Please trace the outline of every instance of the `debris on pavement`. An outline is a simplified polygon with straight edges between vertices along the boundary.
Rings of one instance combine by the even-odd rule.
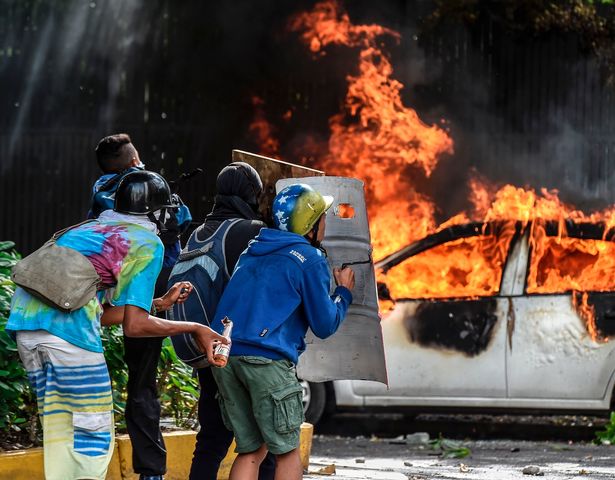
[[[544,471],[543,473],[540,468],[537,466],[530,465],[523,468],[522,473],[525,475],[541,476],[544,475]]]
[[[428,444],[430,440],[430,435],[425,432],[416,432],[412,434],[406,435],[405,440],[406,445],[415,445]]]
[[[505,440],[464,440],[462,444],[471,450],[471,461],[432,455],[434,451],[422,445],[411,446],[399,444],[390,445],[387,441],[374,442],[367,436],[356,438],[338,438],[316,434],[313,441],[309,472],[304,478],[311,480],[323,479],[326,473],[316,474],[319,469],[330,464],[335,464],[335,478],[342,480],[490,480],[532,478],[547,478],[551,480],[569,480],[573,478],[597,480],[615,480],[615,466],[613,462],[613,448],[588,442],[579,442],[571,446],[562,441],[548,442]],[[521,474],[525,467],[536,467],[532,472]],[[358,458],[365,459],[365,463],[355,463]],[[511,454],[513,448],[517,453]]]
[[[329,476],[330,475],[335,475],[336,473],[336,465],[334,464],[330,464],[320,468],[320,469],[314,472],[309,472],[312,474]]]
[[[440,455],[444,458],[464,458],[471,454],[471,450],[467,447],[463,446],[461,442],[456,441],[444,438],[440,435],[438,439],[431,440],[429,443],[433,450],[440,451]]]

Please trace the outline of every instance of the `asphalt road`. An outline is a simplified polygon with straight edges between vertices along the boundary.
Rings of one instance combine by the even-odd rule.
[[[455,415],[418,417],[410,420],[394,415],[337,415],[319,427],[313,441],[310,467],[305,479],[322,479],[327,476],[343,479],[375,479],[398,480],[460,479],[501,480],[538,478],[558,480],[569,479],[615,479],[615,446],[594,445],[589,440],[571,440],[597,428],[594,424],[607,422],[603,417],[585,417],[477,416]],[[523,436],[532,438],[539,429],[551,431],[547,435],[544,431],[542,437],[561,436],[551,440],[518,439]],[[444,453],[463,452],[455,449],[469,449],[469,454],[462,458],[447,458]],[[445,440],[443,448],[429,442],[440,437],[440,433]],[[432,431],[411,431],[416,425],[429,427]],[[505,438],[507,429],[515,438]],[[483,426],[491,423],[490,429]],[[357,433],[362,428],[364,435]],[[435,432],[443,427],[445,431]]]
[[[476,414],[423,414],[412,416],[390,413],[384,414],[344,413],[334,415],[315,427],[315,433],[327,435],[395,437],[415,432],[428,432],[433,438],[441,434],[447,437],[460,439],[471,438],[476,440],[483,439],[553,440],[571,441],[593,440],[597,429],[603,429],[609,419],[608,415],[598,416],[568,415],[500,415]]]
[[[466,458],[444,458],[439,451],[434,450],[428,445],[405,445],[400,442],[377,438],[350,438],[323,436],[317,435],[313,441],[310,467],[306,479],[323,479],[322,470],[330,471],[334,464],[335,478],[352,479],[420,480],[436,479],[499,480],[535,478],[522,471],[537,473],[536,478],[559,480],[579,478],[596,479],[615,479],[615,447],[599,446],[586,443],[540,442],[508,440],[463,441],[463,446],[469,448],[471,452]]]

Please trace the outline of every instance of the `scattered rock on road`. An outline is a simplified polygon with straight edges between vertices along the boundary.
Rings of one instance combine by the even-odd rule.
[[[538,466],[531,466],[531,465],[523,468],[522,473],[525,475],[541,476],[544,475],[544,471],[543,473]]]

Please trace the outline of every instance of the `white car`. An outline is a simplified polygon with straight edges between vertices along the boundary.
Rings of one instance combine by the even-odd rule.
[[[304,382],[304,402],[307,420],[316,423],[324,413],[340,409],[383,407],[398,409],[466,408],[555,411],[607,411],[611,406],[615,381],[615,342],[608,342],[609,335],[615,334],[615,228],[609,229],[604,224],[541,222],[501,222],[465,224],[449,227],[414,243],[377,263],[375,268],[386,273],[386,280],[399,277],[395,272],[407,271],[420,298],[403,297],[404,286],[381,285],[380,292],[391,290],[395,299],[394,308],[381,320],[389,386],[369,381],[341,380],[319,384]],[[464,282],[448,287],[453,296],[443,296],[442,288],[430,296],[430,289],[437,287],[433,269],[425,268],[434,262],[434,258],[446,259],[445,267],[435,273],[444,276],[458,275]],[[474,276],[485,275],[485,266],[478,266],[469,252],[478,244],[489,253],[492,270],[489,282]],[[560,235],[563,227],[568,235]]]

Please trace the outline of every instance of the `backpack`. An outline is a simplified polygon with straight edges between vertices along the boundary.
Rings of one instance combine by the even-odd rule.
[[[190,281],[194,287],[192,292],[184,303],[174,305],[169,312],[169,319],[177,321],[192,321],[208,326],[213,319],[220,298],[230,278],[230,274],[227,269],[225,250],[226,237],[230,228],[243,219],[230,219],[222,222],[213,234],[205,240],[199,241],[197,235],[201,228],[193,232],[171,272],[168,283],[169,289],[175,282]],[[203,368],[209,366],[206,356],[198,347],[191,334],[181,334],[170,337],[177,355],[182,361],[194,368]]]

